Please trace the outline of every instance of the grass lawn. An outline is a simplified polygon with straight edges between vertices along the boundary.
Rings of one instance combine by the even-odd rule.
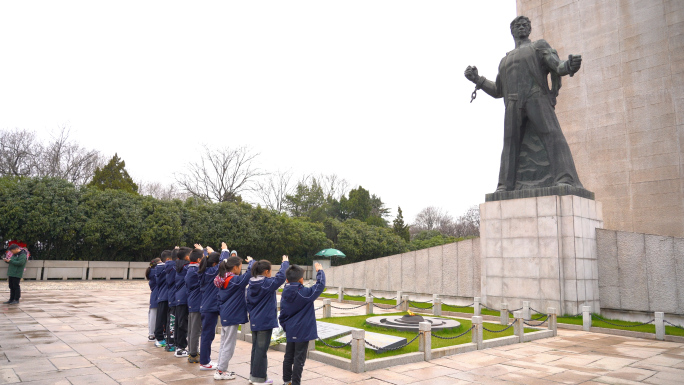
[[[467,313],[474,314],[474,311],[473,307],[460,307],[442,304],[442,310],[445,311]],[[372,302],[380,304],[395,306],[398,302],[394,299],[389,299],[374,297]],[[432,303],[424,303],[410,301],[411,308],[425,309],[423,310],[431,309]],[[344,300],[363,302],[365,302],[365,296],[356,296],[344,295]],[[481,314],[486,315],[500,316],[499,311],[491,311],[483,308]],[[332,294],[322,293],[320,297],[337,299],[338,298],[337,294]]]
[[[655,326],[652,324],[633,327],[621,327],[608,324],[598,319],[594,318],[592,321],[592,326],[612,329],[629,330],[638,332],[655,333]],[[557,318],[558,323],[581,325],[583,324],[582,316],[573,317],[565,315]],[[447,311],[474,314],[474,307],[459,307],[442,304],[442,310]],[[684,329],[666,325],[665,332],[667,335],[684,336]],[[396,305],[396,300],[387,299],[374,297],[373,303],[389,305]],[[431,308],[432,303],[423,303],[411,301],[411,307],[427,310]],[[345,300],[365,302],[365,296],[354,296],[344,295]],[[500,312],[481,308],[481,315],[500,316]],[[606,318],[609,322],[620,325],[633,325],[637,323]],[[546,315],[538,314],[532,314],[532,320],[542,320]],[[323,293],[320,297],[329,298],[337,298],[337,294],[331,294]],[[513,312],[509,312],[509,318],[513,318]],[[403,351],[411,346],[400,350],[403,355]],[[379,356],[389,355],[387,352]],[[441,347],[434,345],[434,337],[433,340],[433,347]],[[417,352],[417,342],[415,342],[416,347]],[[332,323],[338,322],[328,321]],[[499,329],[489,328],[493,330]],[[456,332],[454,335],[460,334]],[[370,331],[375,330],[366,329]]]
[[[651,324],[632,327],[625,327],[610,325],[596,318],[592,318],[592,327],[598,327],[612,329],[626,330],[638,332],[652,333],[655,334],[655,325]],[[562,316],[557,319],[558,323],[581,325],[583,324],[583,320],[582,316],[573,317],[567,316]],[[684,336],[684,330],[676,327],[665,325],[665,332],[667,335]],[[634,325],[640,322],[634,322],[610,319],[602,317],[612,323],[619,325]]]
[[[409,341],[415,337],[418,332],[403,332],[392,329],[367,325],[364,320],[374,315],[363,315],[359,316],[337,317],[320,319],[319,321],[343,325],[366,330],[367,331],[403,337]],[[471,321],[466,319],[459,319],[453,318],[460,322],[461,326],[457,328],[443,330],[433,333],[432,344],[432,349],[472,342],[471,332],[456,339],[446,340],[435,338],[434,334],[445,337],[452,337],[460,334],[471,327]],[[417,338],[414,342],[400,349],[379,354],[370,349],[366,348],[366,360],[397,355],[414,352],[418,351],[419,342]],[[351,358],[351,347],[347,347],[338,349],[329,348],[319,341],[316,341],[316,350],[330,354],[346,358]],[[484,330],[484,340],[513,335],[513,328],[511,328],[501,333],[492,333]],[[504,329],[503,325],[490,323],[484,323],[485,327],[491,330],[499,330]],[[339,345],[334,339],[330,339],[325,342],[331,345]],[[384,315],[404,315],[408,313],[400,312],[399,313],[383,314]],[[526,328],[525,332],[532,332],[536,329]]]

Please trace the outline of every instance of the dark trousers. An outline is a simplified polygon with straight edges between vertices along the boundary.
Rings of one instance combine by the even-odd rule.
[[[179,305],[175,307],[176,325],[176,329],[175,338],[176,346],[181,349],[186,349],[188,344],[187,345],[188,327],[188,305]]]
[[[292,385],[300,385],[303,369],[307,356],[309,341],[304,341],[302,342],[287,342],[286,346],[286,350],[283,363],[283,382],[286,383],[291,381]]]
[[[166,330],[169,309],[168,305],[168,301],[162,301],[157,303],[157,314],[155,326],[155,333],[154,333],[156,341],[160,341],[164,340],[164,334]]]
[[[252,331],[252,344],[251,357],[250,380],[254,382],[265,382],[267,379],[267,369],[268,365],[267,352],[271,341],[272,329],[257,331]]]
[[[167,318],[166,322],[167,338],[167,347],[175,346],[175,342],[176,330],[177,321],[175,321],[175,314],[176,306],[170,306],[169,309]],[[174,317],[174,323],[172,326],[172,317]]]
[[[19,301],[21,294],[20,284],[21,278],[15,277],[8,277],[8,281],[10,292],[10,296],[9,301]]]
[[[219,312],[212,312],[208,313],[201,313],[202,321],[202,327],[200,345],[200,365],[208,365],[211,361],[211,346],[216,334],[216,327],[219,316]]]

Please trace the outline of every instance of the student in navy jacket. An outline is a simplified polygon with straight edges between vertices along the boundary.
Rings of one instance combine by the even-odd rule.
[[[165,267],[167,261],[171,260],[172,256],[172,250],[164,250],[161,254],[161,261],[150,274],[154,274],[157,287],[157,316],[155,324],[155,347],[166,347],[165,333],[168,331],[167,326],[168,313],[169,309],[168,302],[168,289],[166,281]]]
[[[181,247],[178,251],[175,271],[176,269],[174,288],[175,286],[175,298],[176,336],[176,347],[175,358],[187,357],[187,354],[188,316],[187,295],[188,297],[187,288],[185,282],[185,278],[190,261],[189,258],[190,254],[193,250],[186,247]]]
[[[270,383],[267,377],[267,351],[271,341],[272,329],[278,327],[276,291],[285,281],[285,271],[289,266],[288,256],[284,255],[280,270],[275,277],[271,277],[271,263],[265,259],[253,264],[251,278],[246,293],[246,301],[252,335],[252,344],[250,378],[250,382],[254,384],[265,383]]]
[[[202,321],[202,328],[200,344],[200,370],[216,370],[216,363],[211,360],[211,345],[215,337],[215,329],[219,318],[218,297],[218,289],[214,284],[214,278],[217,276],[220,253],[216,252],[212,250],[207,257],[203,259],[198,270],[200,289],[202,296],[200,310]]]
[[[168,316],[166,321],[167,329],[167,343],[165,350],[169,352],[175,352],[175,336],[176,332],[175,327],[175,282],[177,254],[179,247],[178,246],[172,251],[172,255],[171,259],[165,262],[164,272],[166,277],[165,278],[168,296],[168,307],[169,305]]]
[[[317,279],[316,284],[311,287],[305,287],[303,283],[304,271],[301,267],[294,265],[290,266],[286,272],[287,282],[281,296],[281,310],[279,318],[280,324],[286,334],[287,343],[283,364],[283,380],[284,384],[300,385],[304,365],[306,360],[309,341],[318,339],[314,305],[314,301],[318,298],[325,288],[325,275],[320,264],[316,262]]]
[[[161,262],[160,258],[155,258],[150,262],[150,266],[146,270],[145,275],[149,285],[151,291],[150,296],[148,315],[148,342],[154,342],[155,340],[154,333],[155,329],[157,309],[157,302],[158,290],[156,282],[156,275],[152,274],[157,265]]]
[[[189,363],[199,363],[199,339],[201,331],[201,323],[200,308],[202,299],[199,282],[198,270],[203,254],[202,250],[194,249],[189,256],[190,263],[186,266],[187,270],[184,278],[187,292],[188,318],[188,346],[187,350]]]
[[[218,298],[221,324],[222,326],[220,347],[216,373],[214,375],[214,380],[229,380],[235,378],[235,372],[228,372],[228,365],[234,353],[237,337],[238,325],[248,323],[245,295],[245,289],[249,282],[250,273],[242,274],[242,259],[232,255],[220,262],[218,274],[214,281],[215,286],[219,287]],[[249,264],[247,271],[253,266],[251,257],[247,257]]]

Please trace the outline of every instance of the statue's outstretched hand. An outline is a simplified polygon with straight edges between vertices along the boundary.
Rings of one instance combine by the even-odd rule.
[[[476,66],[468,66],[465,71],[464,74],[467,79],[476,84],[479,79],[478,71]]]
[[[580,68],[581,66],[582,59],[581,55],[569,55],[568,60],[568,66],[571,73],[572,74],[576,73]]]

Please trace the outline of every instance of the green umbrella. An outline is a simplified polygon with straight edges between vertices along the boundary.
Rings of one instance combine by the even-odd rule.
[[[335,249],[324,249],[315,254],[315,256],[330,257],[339,257],[343,258],[347,256],[339,250]]]

